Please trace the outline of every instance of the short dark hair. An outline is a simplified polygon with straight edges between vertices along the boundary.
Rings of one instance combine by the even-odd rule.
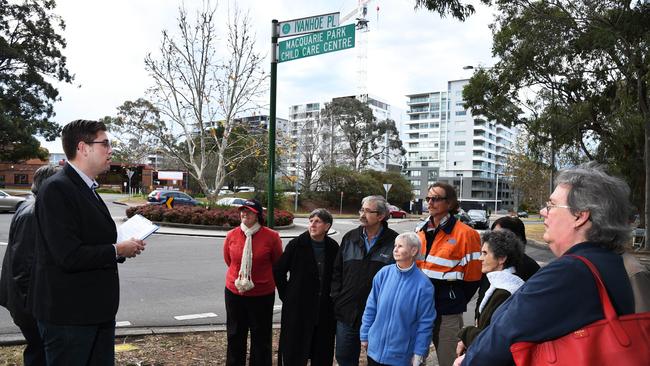
[[[504,268],[513,267],[511,266],[519,267],[523,254],[523,244],[516,234],[508,230],[499,230],[497,231],[488,231],[483,234],[481,239],[483,244],[487,244],[491,251],[492,251],[495,258],[507,258],[504,264]]]
[[[317,208],[312,211],[309,216],[309,219],[314,218],[312,217],[316,216],[324,222],[328,224],[332,225],[333,221],[333,217],[329,211],[323,208]]]
[[[35,172],[33,178],[33,182],[31,188],[31,192],[36,196],[40,187],[45,180],[54,174],[61,169],[60,166],[49,165],[45,165],[38,168]]]
[[[504,216],[494,221],[491,227],[491,230],[494,230],[496,226],[509,230],[516,234],[523,243],[525,245],[527,242],[525,231],[525,226],[523,222],[519,218],[507,216]]]
[[[99,121],[85,120],[75,120],[64,126],[62,132],[62,146],[68,160],[73,160],[76,156],[77,146],[80,141],[89,142],[95,139],[98,132],[107,130],[107,129],[104,123]]]
[[[455,189],[452,185],[444,182],[436,182],[428,187],[427,192],[433,188],[437,187],[441,188],[445,191],[445,195],[449,204],[449,213],[453,215],[457,213],[459,208],[457,196]]]

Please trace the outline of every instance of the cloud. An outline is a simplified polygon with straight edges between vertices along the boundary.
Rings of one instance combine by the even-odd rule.
[[[68,59],[68,68],[77,76],[73,85],[58,84],[62,101],[55,103],[56,121],[61,124],[80,118],[95,119],[116,114],[116,108],[125,101],[141,97],[152,82],[144,68],[144,59],[148,52],[156,53],[160,43],[162,30],[175,31],[179,2],[168,0],[137,0],[89,1],[59,0],[55,12],[63,17],[67,25],[64,35],[68,45],[64,52]],[[441,18],[435,13],[413,9],[413,1],[372,1],[368,9],[370,28],[368,35],[367,64],[368,91],[399,108],[406,108],[404,95],[420,92],[445,90],[447,81],[472,76],[469,72],[461,70],[464,65],[491,64],[491,35],[488,26],[492,16],[488,8],[478,6],[476,14],[464,23],[451,18]],[[357,48],[278,64],[278,117],[287,117],[289,105],[326,100],[336,96],[357,94],[357,73],[359,66]],[[343,0],[292,1],[286,0],[231,0],[218,2],[218,29],[223,30],[228,10],[237,6],[250,14],[260,52],[270,57],[271,19],[286,20],[339,11],[342,17],[356,7],[357,0]],[[201,1],[184,1],[190,16],[201,6]],[[266,71],[270,71],[270,60],[266,59]],[[376,5],[380,8],[377,18]]]

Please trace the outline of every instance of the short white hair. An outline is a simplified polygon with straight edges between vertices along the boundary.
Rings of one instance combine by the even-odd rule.
[[[413,232],[407,232],[400,234],[395,238],[395,243],[399,240],[403,240],[405,244],[409,247],[409,249],[413,248],[417,248],[419,249],[421,245],[420,240],[417,234]]]

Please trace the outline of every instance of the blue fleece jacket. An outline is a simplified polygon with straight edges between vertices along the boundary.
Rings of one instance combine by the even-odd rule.
[[[368,298],[362,320],[360,332],[360,341],[368,341],[368,355],[374,360],[382,364],[397,365],[409,365],[414,354],[423,356],[427,354],[432,334],[432,330],[436,314],[434,303],[434,288],[426,275],[414,265],[406,271],[402,271],[394,264],[383,268],[374,276],[372,289]]]

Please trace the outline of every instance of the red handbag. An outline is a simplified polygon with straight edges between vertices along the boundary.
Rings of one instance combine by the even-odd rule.
[[[628,366],[639,365],[646,366],[650,365],[650,312],[641,313],[618,316],[613,306],[597,269],[589,260],[580,256],[574,256],[586,264],[591,271],[595,279],[602,304],[605,318],[587,325],[582,328],[556,339],[539,343],[531,342],[518,342],[511,345],[510,350],[517,366],[566,366],[586,365],[593,366],[604,365],[613,365]]]

